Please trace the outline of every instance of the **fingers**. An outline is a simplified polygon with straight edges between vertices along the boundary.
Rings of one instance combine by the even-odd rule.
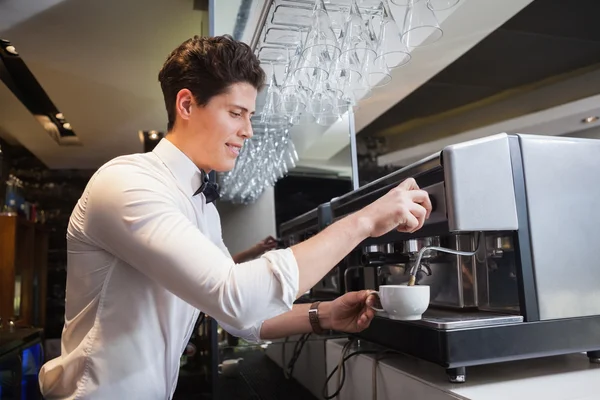
[[[360,291],[348,292],[342,296],[346,305],[346,306],[359,308],[358,314],[356,318],[356,330],[361,331],[367,329],[375,315],[375,311],[370,306],[375,304],[376,298],[372,290],[362,290]]]
[[[277,240],[271,236],[270,236],[266,238],[259,244],[264,248],[267,249],[267,250],[275,248],[277,245]]]
[[[409,206],[409,210],[412,215],[418,220],[418,227],[414,231],[418,230],[422,228],[427,217],[428,212],[424,207],[419,204],[415,203],[414,203]]]
[[[408,200],[408,204],[404,203],[406,208],[402,211],[404,220],[404,222],[397,227],[400,232],[406,232],[411,233],[423,227],[425,220],[429,218],[432,210],[431,200],[428,193],[423,190],[417,189],[406,191],[402,191],[399,186],[398,189],[402,192],[401,196]]]
[[[428,193],[425,191],[420,189],[416,182],[413,178],[408,178],[399,184],[397,188],[402,191],[408,192],[406,194],[410,197],[412,201],[419,204],[426,210],[426,214],[425,219],[429,218],[432,208],[431,200]]]
[[[366,305],[369,307],[377,306],[378,300],[377,295],[373,293],[369,293],[369,294],[366,300]]]
[[[412,190],[416,190],[420,188],[419,187],[416,182],[414,178],[408,178],[402,182],[398,185],[398,188],[408,191]]]
[[[358,291],[353,291],[345,293],[342,297],[344,301],[344,304],[348,307],[356,307],[360,306],[364,309],[369,308],[369,303],[375,304],[372,299],[375,295],[372,290],[362,290]]]
[[[377,293],[375,292],[368,296],[366,303],[367,308],[377,308],[381,309],[382,307],[381,301]]]
[[[363,290],[359,291],[354,291],[344,294],[345,299],[344,299],[348,305],[353,306],[358,304],[362,304],[366,302],[367,298],[371,292],[372,291],[366,290]]]
[[[361,331],[369,327],[369,326],[375,315],[375,311],[368,307],[365,307],[361,312],[361,314],[357,320],[357,327],[359,331]]]
[[[407,193],[411,198],[413,202],[420,204],[426,211],[426,220],[430,216],[432,209],[432,204],[429,195],[426,191],[422,190],[414,190]]]
[[[404,218],[404,222],[398,226],[397,231],[402,232],[411,233],[419,229],[420,223],[416,216],[411,213],[409,208],[408,212],[405,213]]]

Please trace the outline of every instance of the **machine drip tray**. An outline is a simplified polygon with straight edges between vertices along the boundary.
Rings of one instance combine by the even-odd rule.
[[[424,314],[422,320],[417,321],[403,322],[406,323],[429,327],[434,329],[447,330],[493,326],[519,323],[523,322],[523,317],[519,315],[515,315],[503,314],[479,311],[466,312],[462,312],[434,309],[428,309]],[[378,313],[378,315],[386,319],[386,314]]]

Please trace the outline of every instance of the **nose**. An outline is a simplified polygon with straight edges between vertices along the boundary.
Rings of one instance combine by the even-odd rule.
[[[253,132],[252,125],[250,120],[249,118],[247,122],[245,125],[240,131],[240,135],[245,139],[249,139],[253,137]]]

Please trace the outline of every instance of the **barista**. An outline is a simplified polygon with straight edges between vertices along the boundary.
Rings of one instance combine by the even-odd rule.
[[[188,39],[169,55],[159,75],[168,115],[168,134],[151,152],[118,157],[102,166],[92,177],[72,213],[67,231],[68,253],[66,309],[61,356],[44,364],[40,374],[41,390],[46,399],[84,398],[89,399],[163,399],[172,397],[178,377],[180,357],[201,310],[216,319],[229,333],[255,341],[326,329],[353,332],[365,329],[373,317],[373,311],[367,307],[367,291],[349,293],[334,301],[311,305],[295,305],[294,301],[313,286],[348,253],[367,237],[380,236],[395,228],[408,233],[421,228],[431,209],[427,193],[418,189],[414,180],[407,180],[367,207],[333,224],[313,238],[286,249],[268,251],[256,259],[240,263],[233,260],[222,240],[219,216],[213,202],[219,195],[206,177],[208,171],[231,171],[245,140],[252,137],[251,117],[254,113],[257,92],[263,85],[265,77],[258,60],[247,45],[225,36]]]

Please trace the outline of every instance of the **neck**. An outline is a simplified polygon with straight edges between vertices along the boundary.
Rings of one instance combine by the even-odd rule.
[[[207,173],[211,172],[211,168],[207,165],[200,162],[197,154],[195,154],[195,150],[197,151],[198,147],[198,143],[196,143],[192,140],[190,140],[190,135],[186,134],[186,132],[182,132],[180,129],[174,128],[164,137],[168,140],[187,156],[197,167]]]

